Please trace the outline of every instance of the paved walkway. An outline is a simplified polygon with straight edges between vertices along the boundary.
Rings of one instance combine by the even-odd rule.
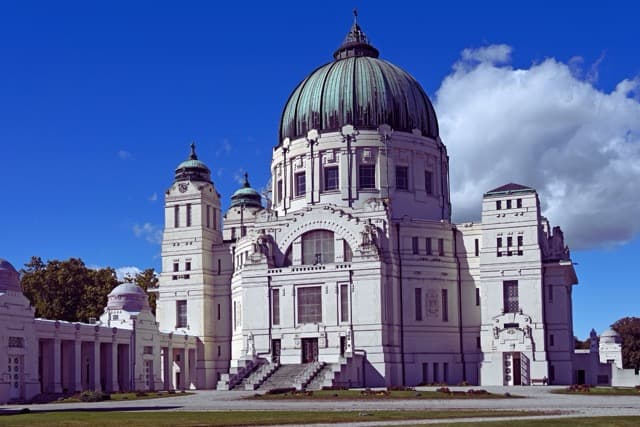
[[[197,391],[193,395],[145,400],[112,402],[23,405],[10,405],[0,406],[0,412],[28,408],[32,411],[61,411],[66,410],[143,411],[179,411],[288,410],[308,411],[317,410],[353,410],[365,412],[381,409],[394,410],[410,409],[414,410],[473,409],[532,410],[550,411],[557,413],[545,417],[551,418],[577,416],[581,417],[604,416],[640,416],[640,393],[636,396],[604,396],[552,394],[548,392],[556,387],[533,386],[529,387],[449,387],[453,390],[466,390],[470,388],[481,388],[497,394],[509,393],[527,397],[523,399],[480,399],[458,400],[449,399],[415,400],[336,401],[296,401],[250,400],[242,399],[254,393],[241,391],[223,392],[209,390]],[[450,420],[375,422],[366,422],[366,415],[362,415],[364,423],[357,423],[363,426],[414,424],[434,424],[446,422],[479,422],[477,418],[465,420]],[[430,387],[418,387],[417,390],[435,390]],[[494,419],[486,417],[487,421]]]

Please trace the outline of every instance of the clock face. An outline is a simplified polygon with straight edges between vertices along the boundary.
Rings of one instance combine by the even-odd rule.
[[[188,188],[188,183],[180,183],[178,187],[179,187],[179,191],[182,193],[186,192]]]

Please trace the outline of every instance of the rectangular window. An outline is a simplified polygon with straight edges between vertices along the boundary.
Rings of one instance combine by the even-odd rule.
[[[179,205],[175,205],[174,208],[174,228],[178,228],[180,225],[179,215],[180,209]]]
[[[219,304],[217,304],[217,320],[221,320],[221,305]]]
[[[208,204],[206,207],[206,227],[209,228],[210,228],[210,214],[211,208]]]
[[[433,383],[438,383],[439,381],[439,363],[435,362],[431,365],[433,365]]]
[[[185,271],[190,271],[191,269],[191,263],[192,262],[188,261],[186,262],[185,263]]]
[[[433,193],[433,175],[431,171],[426,171],[424,172],[425,186],[425,190],[427,195],[432,195]]]
[[[497,256],[500,257],[502,256],[502,250],[501,252],[502,244],[502,238],[500,237],[498,237],[496,241],[497,252]]]
[[[221,273],[221,261],[219,258],[217,261],[217,274],[220,275]]]
[[[445,362],[443,364],[443,382],[446,384],[448,384],[448,364],[449,363]]]
[[[349,322],[349,284],[340,284],[340,322]]]
[[[512,236],[508,236],[507,239],[507,256],[511,256],[513,254],[511,248],[513,244],[513,240]]]
[[[152,355],[153,353],[153,347],[151,346],[144,346],[143,349],[143,354],[148,355]]]
[[[217,210],[214,206],[213,211],[213,229],[216,230],[218,229],[217,222]]]
[[[554,338],[554,334],[550,334],[549,337],[549,344],[550,346],[554,346],[555,345]]]
[[[404,166],[396,166],[396,189],[401,190],[408,190],[408,167]]]
[[[503,309],[505,313],[517,313],[519,310],[518,285],[518,281],[503,281]]]
[[[192,225],[192,208],[191,204],[187,204],[186,207],[186,226],[189,227]]]
[[[446,289],[442,289],[441,291],[442,307],[442,321],[444,322],[448,322],[448,290]]]
[[[174,262],[173,265],[173,272],[178,272],[179,270],[179,264],[178,262]]]
[[[279,289],[272,289],[272,324],[275,325],[279,325],[280,323],[280,314],[279,293]]]
[[[306,193],[306,177],[305,172],[303,172],[295,174],[295,185],[296,183],[295,191],[296,197],[300,197],[305,195]]]
[[[426,254],[428,255],[432,255],[432,239],[430,238],[426,238],[425,242],[426,246]]]
[[[313,287],[305,287],[297,288],[297,301],[298,323],[302,324],[307,323],[318,323],[322,321],[322,305],[321,286],[315,286]]]
[[[523,248],[522,250],[523,242],[523,237],[524,236],[520,235],[518,236],[517,237],[517,255],[521,256],[522,254],[523,256]]]
[[[476,306],[480,306],[480,288],[476,288],[475,291],[475,302]]]
[[[476,338],[476,346],[479,350],[481,347],[481,338],[482,337],[478,336]]]
[[[282,180],[278,180],[276,186],[276,199],[278,203],[281,203],[282,202],[283,192],[283,182]]]
[[[479,256],[480,249],[479,244],[479,239],[475,239],[474,242],[474,252],[476,257]]]
[[[444,246],[444,239],[440,238],[438,240],[438,250],[439,256],[443,256],[445,255]]]
[[[187,319],[187,300],[176,300],[176,328],[184,328],[188,326]]]
[[[548,295],[548,300],[551,304],[553,301],[553,289],[550,285],[547,289]]]
[[[217,356],[220,357],[221,355],[221,347],[219,344],[217,347]]]
[[[501,202],[502,201],[498,200],[496,202],[496,210],[501,210]]]
[[[522,199],[518,198],[517,200],[516,198],[516,207],[518,208],[522,208]]]
[[[506,201],[506,209],[511,209],[512,207],[512,200],[510,199]]]
[[[420,288],[416,288],[414,297],[415,303],[415,320],[418,321],[422,321],[422,289]]]
[[[375,169],[375,165],[359,165],[359,189],[376,189]]]
[[[419,241],[418,243],[419,238],[414,236],[413,238],[412,236],[412,253],[417,255],[418,253],[419,255]]]
[[[332,191],[338,189],[338,167],[324,167],[324,191]]]

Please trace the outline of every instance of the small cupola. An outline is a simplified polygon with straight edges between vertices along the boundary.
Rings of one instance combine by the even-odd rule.
[[[191,151],[188,159],[179,164],[175,171],[175,182],[184,181],[202,181],[211,183],[211,172],[206,164],[198,159],[195,149],[195,143],[191,143]]]
[[[244,180],[243,184],[241,188],[235,191],[231,198],[231,203],[230,207],[261,208],[263,207],[261,201],[262,198],[258,191],[251,187],[248,180],[248,175],[246,172],[244,175]]]

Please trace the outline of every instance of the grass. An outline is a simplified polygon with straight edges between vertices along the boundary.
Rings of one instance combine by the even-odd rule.
[[[141,400],[160,398],[184,396],[195,394],[194,393],[184,392],[179,392],[171,393],[164,391],[159,391],[157,392],[146,392],[142,393],[134,392],[112,393],[110,395],[109,401],[118,401]],[[50,402],[51,403],[74,403],[83,402],[80,398],[80,394],[78,393],[63,399]]]
[[[632,395],[640,397],[640,389],[633,388],[615,387],[582,387],[576,390],[572,390],[568,388],[553,390],[552,389],[551,393],[560,394],[583,395],[608,395],[613,396],[622,395],[627,396]]]
[[[486,392],[479,392],[471,393],[462,391],[462,392],[419,391],[401,390],[386,391],[382,390],[372,390],[367,392],[362,390],[319,390],[311,392],[291,392],[279,394],[256,394],[247,399],[266,400],[363,400],[388,399],[407,399],[411,400],[430,399],[495,399],[521,397],[512,395],[494,394]]]
[[[603,426],[612,427],[637,427],[640,423],[640,417],[636,416],[621,416],[619,417],[595,417],[573,418],[542,419],[534,420],[523,420],[495,421],[476,423],[474,424],[483,427],[564,427],[568,426],[587,427]],[[441,427],[460,427],[472,424],[463,424],[455,423],[449,423],[437,424]],[[416,425],[413,427],[424,427],[424,425]]]
[[[333,423],[342,422],[346,423],[379,421],[392,423],[399,420],[454,419],[458,418],[495,417],[511,417],[541,415],[545,412],[524,411],[468,410],[453,410],[357,411],[219,411],[197,412],[138,412],[74,411],[47,412],[0,416],[0,426],[50,426],[54,427],[73,426],[120,427],[124,425],[131,427],[158,426],[240,426],[286,424]]]

